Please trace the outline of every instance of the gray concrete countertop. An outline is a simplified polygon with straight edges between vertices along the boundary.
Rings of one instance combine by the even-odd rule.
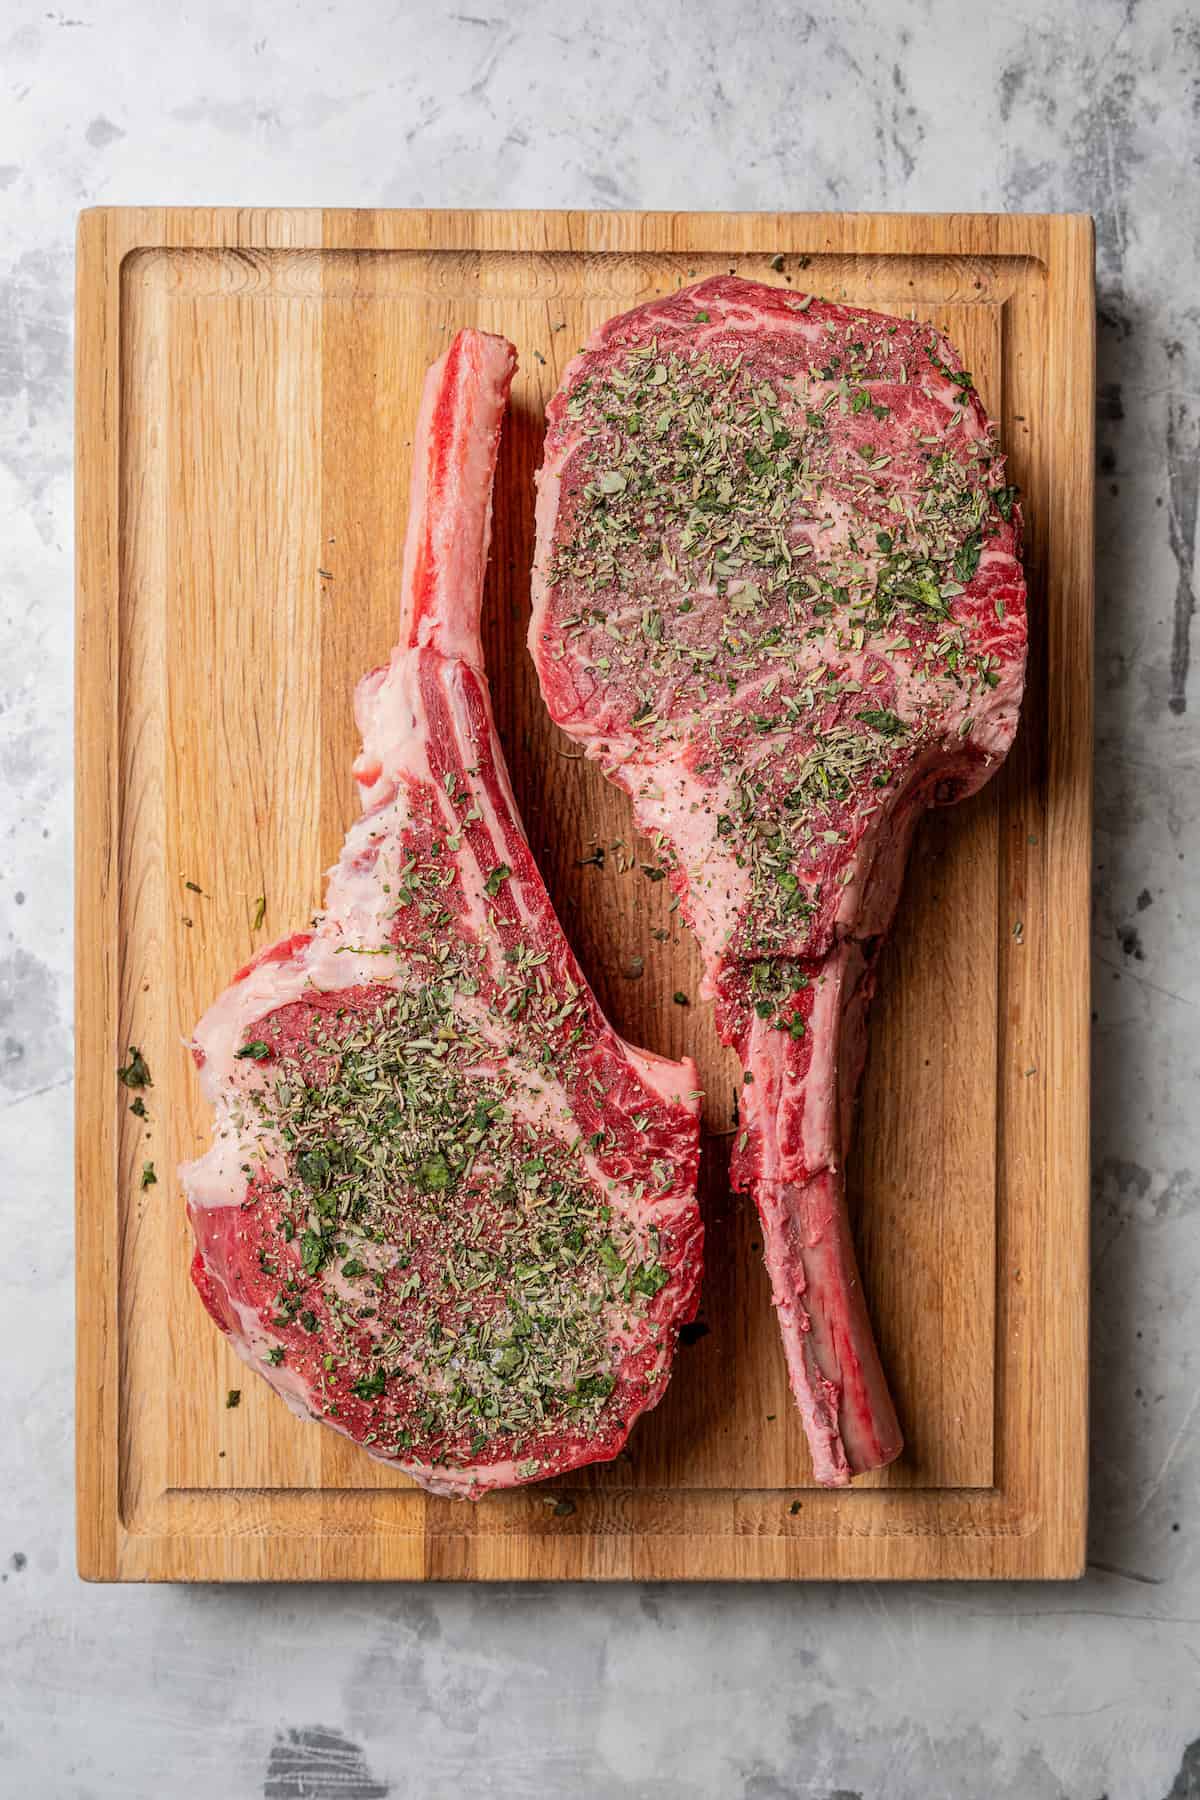
[[[0,1163],[6,1248],[0,1267],[0,1348],[8,1378],[0,1492],[0,1796],[380,1799],[410,1794],[702,1800],[1183,1800],[1200,1795],[1200,1560],[1197,1555],[1200,1391],[1200,904],[1191,869],[1200,853],[1200,670],[1190,668],[1200,446],[1200,22],[1184,0],[846,1],[680,0],[461,0],[462,11],[409,0],[211,0],[7,0],[0,15]],[[1094,1171],[1095,1331],[1091,1572],[1081,1585],[1048,1587],[141,1590],[85,1588],[74,1573],[72,1502],[71,949],[71,317],[74,214],[92,202],[1091,210],[1099,225],[1100,406]]]

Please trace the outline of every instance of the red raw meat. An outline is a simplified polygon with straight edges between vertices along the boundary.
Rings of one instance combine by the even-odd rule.
[[[313,929],[281,940],[245,967],[196,1028],[193,1051],[217,1119],[212,1149],[182,1171],[196,1243],[193,1277],[207,1308],[239,1353],[301,1416],[322,1419],[436,1493],[471,1497],[613,1457],[667,1385],[679,1325],[695,1314],[703,1238],[695,1194],[699,1125],[695,1070],[629,1047],[604,1020],[558,925],[517,816],[483,675],[479,627],[496,451],[516,355],[505,339],[463,330],[427,377],[416,437],[399,644],[388,665],[365,677],[355,698],[364,747],[355,768],[364,807],[329,878],[326,910]]]
[[[731,1179],[756,1197],[791,1381],[820,1482],[837,1486],[896,1457],[902,1441],[867,1319],[845,1214],[842,1169],[879,946],[893,915],[913,828],[923,810],[978,790],[1006,754],[1015,731],[1024,678],[1026,629],[1019,514],[988,419],[954,349],[930,327],[721,276],[608,321],[573,362],[551,404],[539,495],[531,645],[549,712],[632,797],[638,825],[661,843],[686,914],[700,940],[721,1036],[741,1054],[747,1077]]]

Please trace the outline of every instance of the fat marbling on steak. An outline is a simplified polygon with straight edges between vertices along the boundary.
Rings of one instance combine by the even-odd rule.
[[[893,914],[913,827],[922,811],[979,789],[1005,755],[1015,731],[1025,666],[1025,588],[1019,558],[1020,518],[991,426],[954,349],[928,326],[720,276],[608,321],[570,365],[551,404],[539,495],[531,646],[550,713],[631,794],[637,823],[660,842],[684,909],[700,940],[720,1034],[742,1057],[746,1083],[730,1178],[756,1197],[790,1377],[820,1482],[837,1485],[894,1459],[902,1442],[867,1318],[845,1213],[842,1170],[879,945]]]
[[[636,1419],[663,1394],[680,1325],[695,1313],[701,1264],[701,1229],[695,1196],[699,1125],[694,1069],[630,1048],[604,1020],[558,925],[517,816],[483,674],[479,624],[497,444],[516,355],[505,339],[465,330],[428,374],[418,425],[403,580],[400,641],[388,665],[365,677],[355,696],[364,749],[355,766],[364,812],[350,830],[316,926],[271,946],[242,970],[196,1028],[193,1051],[217,1119],[212,1149],[182,1171],[196,1243],[192,1277],[208,1309],[241,1356],[302,1416],[320,1418],[437,1493],[464,1497],[554,1475],[618,1453]]]

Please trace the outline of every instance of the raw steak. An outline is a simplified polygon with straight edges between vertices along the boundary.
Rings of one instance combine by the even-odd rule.
[[[694,1068],[631,1049],[606,1024],[561,932],[517,817],[482,670],[479,624],[497,444],[516,354],[504,339],[464,330],[428,375],[419,418],[404,566],[400,641],[388,665],[365,677],[355,696],[364,749],[354,768],[364,807],[330,876],[325,914],[313,926],[257,954],[196,1027],[193,1053],[217,1117],[213,1148],[182,1172],[197,1245],[192,1274],[204,1302],[237,1351],[302,1416],[320,1418],[437,1493],[469,1497],[613,1457],[666,1386],[679,1324],[694,1315],[701,1265],[701,1228],[695,1196],[699,1120]]]
[[[741,1054],[746,1082],[730,1178],[756,1197],[791,1381],[820,1481],[835,1486],[895,1458],[902,1440],[866,1317],[844,1206],[842,1169],[879,944],[893,914],[913,827],[923,809],[976,791],[1006,754],[1016,726],[1025,662],[1025,590],[1019,558],[1020,519],[990,424],[953,348],[928,327],[722,276],[608,321],[570,366],[551,405],[539,496],[531,646],[550,713],[632,796],[636,819],[673,860],[672,881],[701,943],[720,1035]]]

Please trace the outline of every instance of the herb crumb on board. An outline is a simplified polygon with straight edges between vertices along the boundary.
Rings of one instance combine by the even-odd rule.
[[[153,1085],[151,1074],[147,1063],[139,1047],[131,1044],[128,1048],[129,1063],[117,1070],[118,1079],[129,1089],[142,1089]]]

